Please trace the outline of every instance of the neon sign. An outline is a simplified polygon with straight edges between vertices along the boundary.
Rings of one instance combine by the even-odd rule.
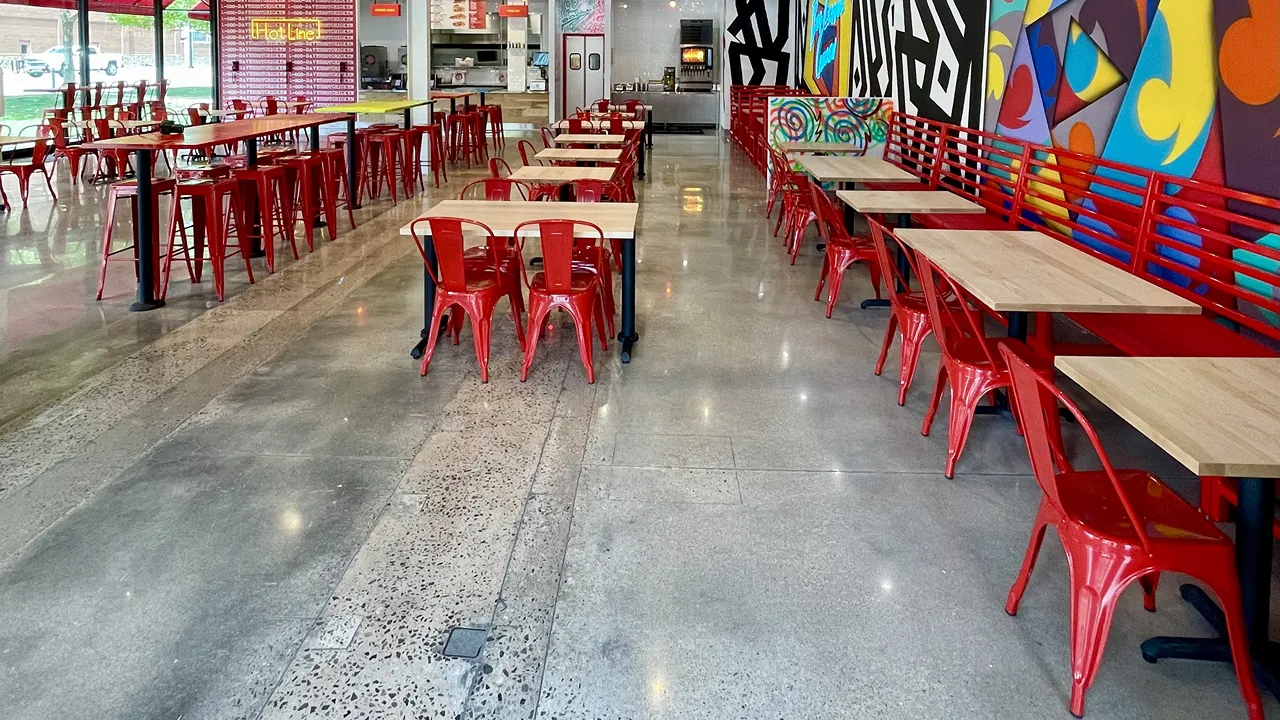
[[[261,18],[250,19],[250,39],[284,42],[314,42],[320,40],[322,36],[322,22],[317,19]]]
[[[842,96],[849,92],[849,72],[854,4],[849,0],[809,0],[809,14],[805,42],[806,57],[803,74],[806,86],[817,94]]]

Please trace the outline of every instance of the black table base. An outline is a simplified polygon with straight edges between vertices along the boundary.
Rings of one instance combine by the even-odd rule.
[[[152,192],[152,151],[148,149],[140,149],[135,152],[137,191],[137,240],[138,266],[138,299],[128,307],[133,312],[142,312],[161,308],[166,303],[154,296],[155,281],[158,269],[154,261],[156,243],[154,221],[154,198]]]

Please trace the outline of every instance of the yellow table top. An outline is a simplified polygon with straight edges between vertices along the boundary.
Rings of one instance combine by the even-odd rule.
[[[314,112],[325,113],[353,113],[384,114],[404,111],[404,110],[429,104],[435,102],[431,100],[371,100],[345,104],[316,108]]]

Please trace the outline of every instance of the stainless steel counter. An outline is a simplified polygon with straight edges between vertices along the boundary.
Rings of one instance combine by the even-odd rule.
[[[633,98],[653,107],[651,116],[653,124],[662,129],[674,126],[709,127],[713,128],[718,125],[720,110],[720,94],[715,92],[620,92],[614,91],[611,96],[614,103],[622,103]]]

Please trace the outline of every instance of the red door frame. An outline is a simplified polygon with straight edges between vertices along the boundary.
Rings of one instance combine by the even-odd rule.
[[[567,101],[567,77],[568,67],[567,38],[572,37],[596,37],[605,38],[605,33],[563,33],[560,61],[559,65],[561,78],[559,78],[561,91],[562,118],[568,118]],[[603,71],[605,53],[602,52],[601,67]],[[605,86],[606,92],[609,85],[606,78]]]

